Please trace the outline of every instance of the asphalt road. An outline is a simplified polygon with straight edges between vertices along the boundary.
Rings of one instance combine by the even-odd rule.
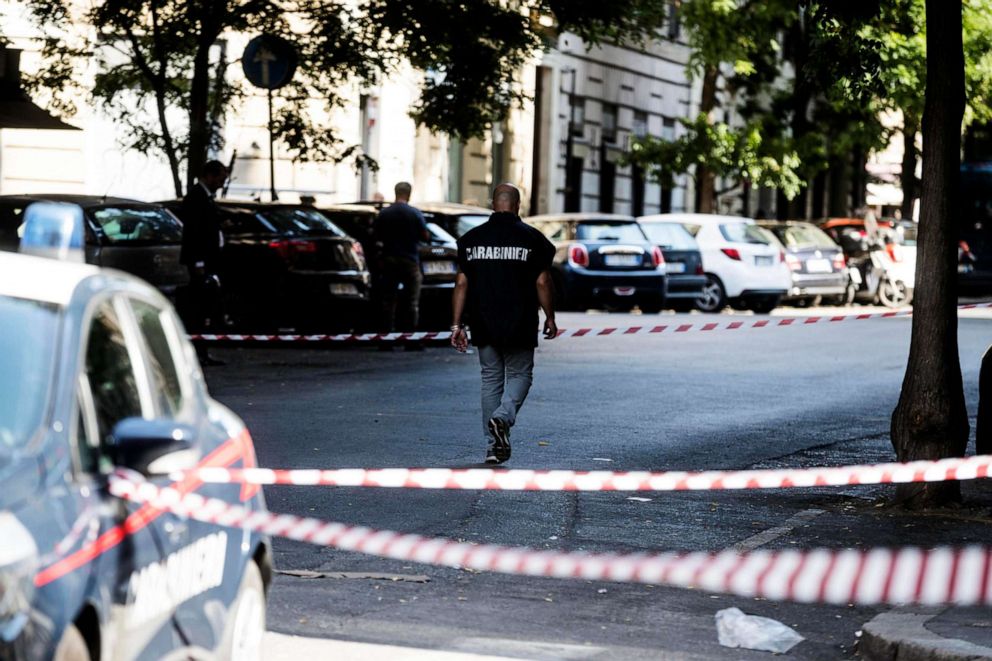
[[[538,352],[535,384],[514,429],[512,468],[688,470],[833,464],[893,459],[887,436],[908,353],[910,319],[901,318],[769,329],[676,335],[563,338],[542,344]],[[792,625],[808,639],[792,650],[789,658],[828,659],[852,656],[860,627],[883,609],[784,604],[661,587],[524,578],[407,564],[276,540],[278,569],[350,573],[338,578],[277,577],[269,602],[269,629],[282,634],[519,658],[578,659],[646,659],[761,658],[766,654],[719,647],[713,619],[716,610],[733,606]],[[265,489],[270,509],[374,527],[481,542],[588,551],[714,550],[742,544],[746,547],[868,546],[992,540],[990,528],[961,516],[956,519],[922,519],[884,508],[885,488],[655,494],[595,494],[373,490],[282,487]],[[479,415],[477,357],[438,347],[418,352],[298,348],[217,348],[229,365],[206,372],[212,394],[241,415],[252,430],[261,466],[289,468],[477,466],[484,454]],[[961,358],[973,427],[980,357],[992,337],[992,321],[974,313],[960,320]],[[566,314],[559,319],[560,327],[638,325],[655,322],[638,315]],[[975,507],[984,506],[984,492],[967,492]],[[371,572],[391,574],[394,580],[360,577]]]

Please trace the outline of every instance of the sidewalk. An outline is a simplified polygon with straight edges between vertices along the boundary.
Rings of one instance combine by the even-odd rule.
[[[865,626],[861,640],[860,649],[862,657],[868,661],[968,661],[980,659],[992,659],[992,619],[988,608],[970,607],[932,608],[903,608],[880,614]]]

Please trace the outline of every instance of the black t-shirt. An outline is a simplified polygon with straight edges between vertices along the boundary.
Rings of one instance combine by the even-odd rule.
[[[418,209],[402,202],[396,202],[380,211],[373,225],[373,235],[376,241],[381,243],[383,256],[404,258],[414,261],[419,261],[419,246],[427,229],[424,217]]]
[[[458,239],[459,267],[468,279],[467,312],[473,343],[477,346],[493,345],[503,348],[531,348],[537,346],[539,317],[536,284],[538,276],[552,264],[556,249],[539,231],[527,225],[516,215],[506,212],[496,212],[483,224],[471,230]]]

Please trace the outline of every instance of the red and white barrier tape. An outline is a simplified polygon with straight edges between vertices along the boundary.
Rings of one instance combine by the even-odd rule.
[[[699,589],[748,597],[837,604],[938,604],[977,605],[992,604],[992,548],[979,547],[919,549],[830,550],[826,549],[711,553],[605,554],[535,550],[526,548],[474,544],[374,529],[249,509],[220,500],[158,487],[146,482],[136,483],[119,476],[111,476],[110,489],[112,494],[197,520],[340,549],[404,561],[529,576],[642,583]]]
[[[558,337],[586,337],[619,335],[704,332],[723,330],[742,330],[806,325],[911,316],[912,308],[882,312],[826,316],[734,319],[696,323],[677,323],[649,326],[561,329]],[[313,335],[291,334],[203,334],[191,335],[190,339],[208,341],[251,342],[388,342],[445,340],[450,339],[450,331],[437,332],[389,333],[385,334],[321,334]],[[958,306],[958,310],[992,308],[992,303],[977,303]]]
[[[205,468],[195,471],[195,477],[205,483],[233,483],[263,485],[283,485],[524,491],[686,491],[760,489],[934,482],[986,478],[992,475],[992,454],[930,461],[835,467],[692,472],[655,472],[639,471],[625,472],[560,470],[407,468],[303,470]]]

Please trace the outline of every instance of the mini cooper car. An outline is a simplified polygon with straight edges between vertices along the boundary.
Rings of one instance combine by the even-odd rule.
[[[259,511],[266,507],[259,488],[236,485],[203,485],[190,474],[177,481],[171,475],[197,467],[254,467],[254,447],[245,425],[235,414],[209,397],[194,352],[170,304],[153,286],[124,273],[70,261],[0,252],[0,408],[0,623],[0,658],[60,660],[258,658],[265,625],[265,592],[272,573],[270,542],[260,535],[193,521],[153,507],[122,501],[108,494],[108,474],[123,467],[157,485],[218,498]],[[56,221],[34,233],[30,206],[22,251],[37,237],[47,238],[83,217],[78,205],[44,204],[38,214]],[[82,254],[82,229],[75,239],[53,252]]]

